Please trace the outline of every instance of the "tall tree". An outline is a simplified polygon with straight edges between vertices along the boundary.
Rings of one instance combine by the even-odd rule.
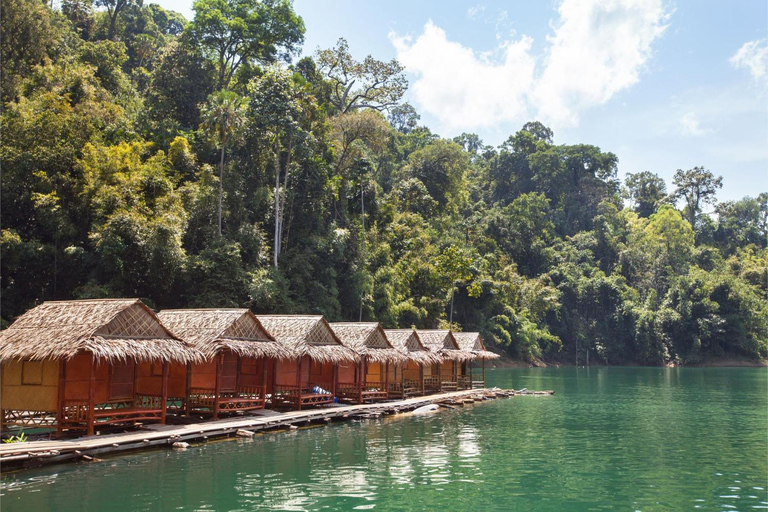
[[[203,122],[201,126],[220,148],[218,216],[218,233],[222,235],[222,213],[223,179],[225,152],[227,144],[238,137],[246,119],[246,100],[233,92],[224,90],[210,95],[207,102],[201,109]]]
[[[648,171],[643,171],[638,173],[627,173],[624,183],[625,187],[622,194],[629,200],[634,211],[640,216],[646,218],[655,213],[659,206],[667,196],[665,181],[657,175]]]
[[[695,230],[697,217],[701,211],[703,205],[716,203],[715,195],[717,190],[722,188],[722,176],[715,177],[713,173],[703,167],[698,166],[685,171],[678,169],[673,178],[673,182],[676,188],[672,195],[677,199],[683,198],[686,204],[684,214],[691,225]]]
[[[118,16],[128,8],[129,6],[138,4],[138,0],[96,0],[96,4],[97,6],[106,8],[109,22],[107,35],[108,39],[113,40],[115,39],[116,27]]]
[[[216,64],[218,71],[218,88],[223,89],[228,87],[236,71],[243,63],[264,62],[273,62],[279,59],[288,60],[299,48],[303,42],[304,28],[303,20],[293,10],[291,0],[196,0],[193,5],[196,18],[186,27],[190,34],[203,48]]]
[[[338,112],[343,113],[356,109],[369,108],[377,110],[385,110],[395,106],[401,98],[408,86],[408,82],[403,72],[403,67],[395,58],[389,62],[378,61],[369,55],[361,62],[354,60],[349,52],[347,40],[340,38],[334,48],[317,51],[316,57],[318,68],[332,84],[331,102]]]

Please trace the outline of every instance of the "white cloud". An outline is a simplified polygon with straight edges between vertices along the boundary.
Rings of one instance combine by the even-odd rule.
[[[692,112],[688,112],[683,115],[679,122],[680,130],[683,135],[694,136],[701,136],[711,132],[711,130],[702,127],[695,113]]]
[[[390,34],[390,39],[396,48],[398,59],[408,70],[418,76],[411,89],[415,100],[423,110],[435,116],[448,130],[467,129],[489,126],[512,119],[524,119],[528,117],[527,94],[533,83],[534,59],[530,53],[532,38],[524,37],[515,42],[507,42],[500,50],[502,56],[495,63],[490,56],[477,55],[472,49],[448,40],[444,31],[429,21],[424,28],[424,32],[415,41]]]
[[[747,42],[728,60],[735,68],[747,68],[756,82],[768,85],[768,39]]]
[[[423,33],[414,40],[391,33],[390,39],[396,49],[398,58],[416,78],[412,90],[415,101],[423,111],[437,118],[447,130],[492,127],[500,123],[524,122],[533,117],[556,126],[576,126],[581,111],[606,103],[617,93],[637,83],[641,72],[651,55],[651,44],[664,33],[669,15],[660,0],[563,0],[558,10],[559,18],[553,25],[553,35],[547,38],[547,51],[538,56],[531,53],[533,39],[527,36],[512,40],[502,39],[494,52],[479,53],[470,48],[449,40],[445,32],[430,21],[425,25]]]
[[[485,11],[485,6],[483,5],[478,5],[476,6],[470,7],[467,12],[467,16],[469,19],[473,19],[477,17],[477,16]]]

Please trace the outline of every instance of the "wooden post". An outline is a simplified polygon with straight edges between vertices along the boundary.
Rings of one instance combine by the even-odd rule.
[[[273,408],[275,405],[275,395],[277,384],[277,366],[278,360],[273,358],[272,365],[272,379],[271,383],[272,383],[270,406]]]
[[[332,392],[335,399],[336,396],[338,381],[338,362],[334,362],[336,363],[333,363],[332,386]]]
[[[485,359],[483,359],[481,360],[482,366],[482,376],[483,388],[485,388],[485,365],[484,363]]]
[[[362,392],[363,381],[366,377],[367,368],[366,367],[366,358],[364,355],[361,361],[358,366],[359,369],[358,374],[358,403],[363,403]]]
[[[389,396],[389,373],[388,375],[389,364],[387,361],[385,364],[385,390],[387,398],[388,400]]]
[[[91,353],[91,366],[89,382],[89,405],[87,425],[87,435],[93,435],[95,428],[95,413],[94,409],[95,405],[95,367],[96,365],[94,356]]]
[[[468,365],[469,373],[469,389],[473,389],[473,383],[472,370],[473,360],[469,360],[467,364]]]
[[[62,358],[59,363],[59,379],[58,398],[57,437],[60,437],[62,433],[63,424],[65,413],[65,401],[66,393],[65,395],[66,372],[66,361]]]
[[[268,362],[268,358],[263,358],[262,371],[263,375],[262,376],[262,389],[261,398],[264,402],[264,405],[266,405],[267,385]]]
[[[163,361],[162,377],[161,400],[161,423],[165,424],[166,420],[167,410],[168,388],[169,365],[167,361]]]
[[[296,372],[297,374],[297,410],[301,411],[301,383],[302,363],[302,359],[301,357],[297,359],[298,364]]]
[[[438,391],[442,393],[442,362],[437,365],[438,385]]]
[[[216,367],[215,376],[215,388],[214,392],[213,415],[213,419],[217,419],[219,410],[219,400],[221,380],[221,370],[223,366],[223,353],[219,353],[215,359],[214,359]]]
[[[187,363],[186,387],[185,410],[185,416],[189,416],[191,411],[190,410],[191,392],[192,370],[192,362]]]
[[[237,394],[237,396],[240,396],[241,375],[242,367],[242,358],[241,356],[236,354],[237,358],[236,381],[235,386],[235,390]]]
[[[425,392],[424,371],[424,364],[420,362],[419,367],[419,371],[420,375],[421,385],[422,396],[426,394]]]

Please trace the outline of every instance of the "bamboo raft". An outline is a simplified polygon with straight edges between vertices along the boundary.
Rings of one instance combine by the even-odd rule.
[[[186,441],[201,442],[218,437],[251,435],[259,432],[293,428],[314,423],[329,422],[335,419],[342,420],[376,417],[406,412],[434,403],[447,408],[456,408],[479,401],[525,395],[533,396],[552,395],[554,391],[503,390],[494,388],[457,391],[395,401],[322,408],[265,415],[251,415],[184,425],[159,425],[154,428],[116,434],[87,436],[69,440],[48,440],[17,443],[0,444],[0,471],[4,472],[24,468],[35,467],[67,461],[90,461],[97,455],[104,455],[163,446],[183,446]]]

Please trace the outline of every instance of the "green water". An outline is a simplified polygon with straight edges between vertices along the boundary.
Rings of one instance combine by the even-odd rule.
[[[185,451],[156,451],[123,456],[88,464],[64,465],[9,475],[2,479],[1,511],[136,510],[244,510],[267,509],[296,510],[420,510],[441,508],[445,510],[751,510],[768,508],[768,373],[765,368],[546,368],[489,370],[487,384],[506,388],[555,389],[554,397],[520,397],[498,400],[424,416],[400,416],[262,436],[250,441],[228,441],[195,446]]]

